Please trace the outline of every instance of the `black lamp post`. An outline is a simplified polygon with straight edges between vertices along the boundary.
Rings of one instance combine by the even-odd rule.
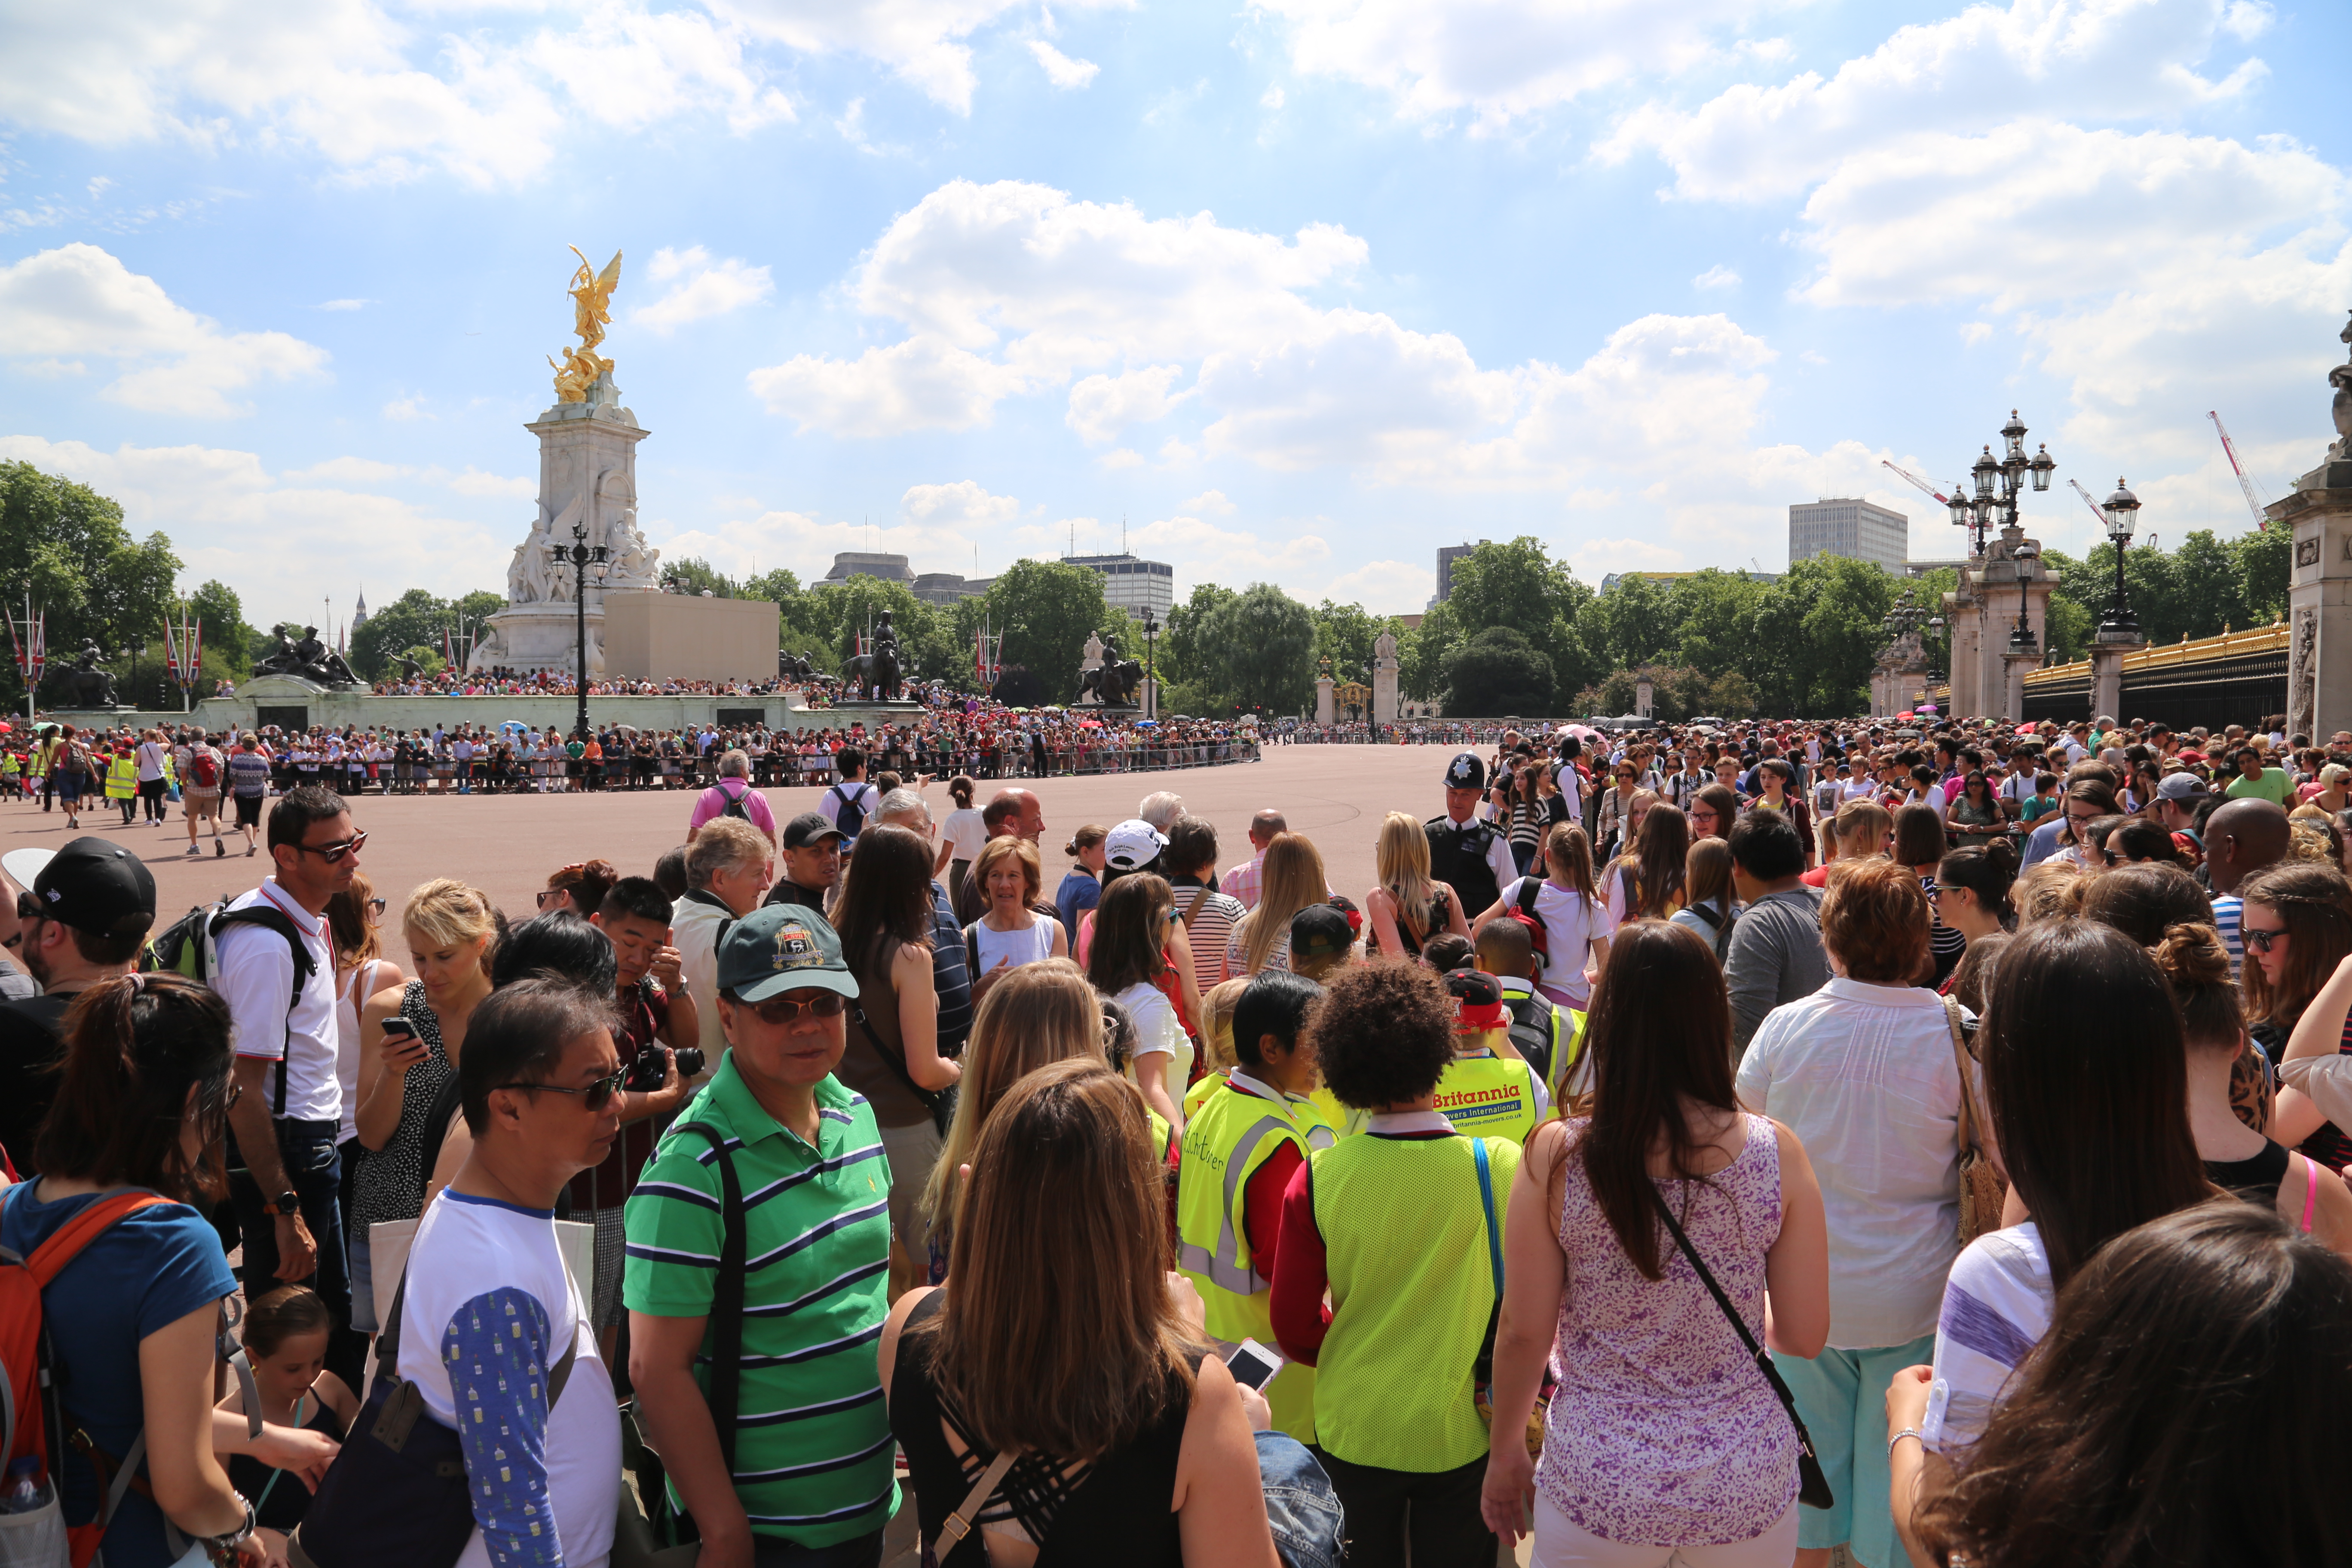
[[[1927,623],[1928,630],[1928,677],[1931,681],[1947,679],[1941,665],[1946,661],[1938,658],[1932,644],[1942,639],[1948,628],[1946,618],[1939,615],[1930,616]]]
[[[2027,481],[2034,492],[2047,491],[2056,465],[2043,444],[2031,459],[2023,452],[2023,439],[2028,431],[2014,409],[2000,432],[2004,441],[2004,455],[1997,460],[1987,445],[1971,470],[1974,496],[1964,484],[1953,486],[1948,504],[1953,524],[1973,531],[1971,555],[1984,555],[1988,534],[2017,524],[2020,500]]]
[[[555,559],[572,567],[575,578],[575,637],[577,710],[573,739],[585,742],[590,733],[587,689],[588,683],[584,613],[588,572],[593,569],[600,584],[609,568],[609,552],[605,546],[586,544],[587,531],[583,523],[575,522],[572,531],[575,542],[571,548],[554,547]]]
[[[2109,612],[2100,629],[2100,636],[2120,641],[2136,638],[2140,631],[2137,618],[2128,605],[2125,579],[2125,558],[2141,503],[2119,476],[2116,490],[2107,499],[2102,509],[2108,535],[2116,549],[2116,582]]]
[[[2038,657],[2038,638],[2030,625],[2028,611],[2030,579],[2030,563],[2040,557],[2039,548],[2031,540],[2020,543],[2013,552],[2020,589],[2020,608],[2017,624],[2009,639],[2009,651],[2011,656]]]
[[[1146,641],[1147,652],[1146,690],[1148,696],[1146,717],[1157,721],[1156,654],[1156,638],[1161,629],[1151,608],[1147,606],[1142,630]]]

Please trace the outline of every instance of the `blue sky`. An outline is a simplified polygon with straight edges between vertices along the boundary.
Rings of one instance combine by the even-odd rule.
[[[88,7],[0,1],[0,452],[88,480],[173,538],[194,581],[219,575],[262,621],[369,594],[495,587],[533,511],[536,416],[569,329],[567,246],[626,257],[606,352],[641,423],[640,519],[653,543],[726,566],[822,574],[838,549],[901,550],[922,570],[995,573],[1015,556],[1129,544],[1203,579],[1418,610],[1438,543],[1537,533],[1580,573],[1783,563],[1789,502],[1860,492],[1910,514],[1916,556],[1958,552],[1943,511],[1877,465],[1889,457],[1948,485],[2015,406],[2060,462],[2060,485],[2031,518],[2045,542],[2084,549],[2094,526],[2063,479],[2101,493],[2127,474],[2159,539],[2251,526],[2205,413],[2218,407],[2270,496],[2319,459],[2352,272],[2341,68],[2352,35],[2345,8],[2231,0],[2030,0],[1970,7],[1725,0],[1271,0],[1256,7],[971,0],[204,1]]]

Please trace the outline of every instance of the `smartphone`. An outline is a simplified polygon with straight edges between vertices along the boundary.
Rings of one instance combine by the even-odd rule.
[[[400,1053],[415,1048],[422,1048],[422,1042],[412,1021],[396,1016],[383,1020],[382,1026],[383,1037],[383,1047],[387,1053]]]
[[[1255,1390],[1263,1390],[1286,1363],[1278,1352],[1250,1338],[1241,1343],[1228,1359],[1226,1363],[1236,1382]]]

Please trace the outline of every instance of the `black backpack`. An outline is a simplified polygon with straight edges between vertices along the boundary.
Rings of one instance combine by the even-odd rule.
[[[288,1011],[288,1040],[290,1044],[290,1015],[317,966],[299,930],[286,914],[266,900],[241,910],[229,910],[226,899],[194,909],[152,939],[142,958],[142,968],[147,972],[168,971],[211,986],[218,972],[217,938],[222,930],[237,925],[255,925],[274,931],[288,942],[292,955],[294,976]],[[276,1069],[273,1116],[283,1119],[288,1095],[288,1058],[282,1048]]]
[[[836,783],[828,792],[840,802],[840,810],[835,820],[845,844],[853,843],[862,828],[866,815],[863,800],[867,786],[861,783],[858,795],[854,797],[844,794],[841,784]]]
[[[751,790],[749,785],[740,794],[727,792],[722,784],[715,785],[726,799],[719,815],[749,822],[751,818],[745,803]]]

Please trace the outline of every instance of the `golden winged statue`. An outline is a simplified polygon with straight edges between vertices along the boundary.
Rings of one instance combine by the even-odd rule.
[[[569,247],[580,261],[568,290],[575,308],[575,332],[582,342],[575,347],[568,348],[562,364],[550,357],[549,363],[557,370],[555,385],[561,403],[586,402],[591,386],[614,368],[614,362],[593,353],[610,321],[610,299],[619,281],[622,254],[617,250],[601,273],[593,272],[587,258],[576,247]]]

